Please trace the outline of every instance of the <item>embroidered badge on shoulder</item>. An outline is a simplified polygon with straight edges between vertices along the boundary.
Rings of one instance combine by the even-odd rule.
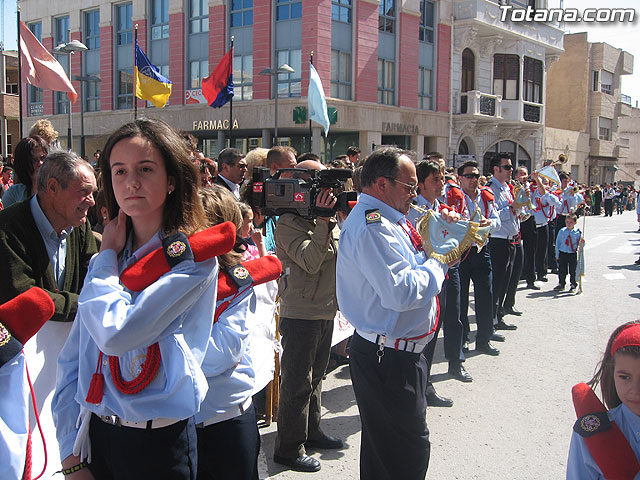
[[[0,347],[1,347],[7,344],[11,339],[11,334],[0,322]]]
[[[586,438],[611,428],[611,423],[606,412],[596,412],[594,413],[586,414],[579,418],[574,425],[574,431],[580,435]]]
[[[239,279],[242,280],[246,279],[249,275],[249,274],[248,270],[244,267],[242,266],[238,266],[234,268],[233,273],[234,276]]]
[[[232,278],[237,287],[242,287],[253,283],[253,279],[250,274],[246,267],[240,264],[239,265],[233,266],[227,269],[228,273]]]
[[[186,245],[184,242],[180,241],[174,241],[167,247],[166,251],[167,255],[173,258],[174,258],[178,257],[184,253],[186,249]]]
[[[367,224],[381,223],[381,214],[379,209],[373,209],[369,210],[366,210],[365,213],[366,224]]]

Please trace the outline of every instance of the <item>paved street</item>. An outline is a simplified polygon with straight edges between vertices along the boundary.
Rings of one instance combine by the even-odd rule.
[[[506,332],[507,342],[497,345],[502,353],[497,358],[470,353],[465,366],[475,380],[466,385],[449,377],[440,344],[432,371],[438,392],[454,399],[454,407],[446,409],[430,408],[426,414],[431,434],[432,450],[428,478],[440,480],[467,479],[563,479],[571,429],[575,419],[570,392],[572,385],[590,378],[612,331],[619,324],[638,317],[640,292],[640,267],[633,264],[640,254],[640,235],[634,211],[611,217],[587,217],[585,227],[587,274],[583,281],[583,295],[551,292],[558,278],[550,274],[548,283],[540,283],[542,291],[520,290],[516,307],[526,313],[521,317],[507,317],[508,321],[518,324],[518,331]],[[287,479],[307,478],[322,479],[358,479],[360,424],[347,365],[333,371],[324,383],[323,402],[324,409],[323,428],[327,433],[346,439],[348,448],[342,451],[309,452],[322,462],[322,470],[311,475],[284,470],[271,460],[277,424],[261,429],[263,450],[260,457],[260,478]]]

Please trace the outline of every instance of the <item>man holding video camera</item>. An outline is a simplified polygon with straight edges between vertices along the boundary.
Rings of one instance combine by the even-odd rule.
[[[322,380],[329,360],[334,318],[337,310],[336,289],[336,258],[338,247],[339,230],[334,216],[318,216],[312,220],[293,213],[285,213],[279,216],[275,234],[276,253],[282,264],[284,275],[279,282],[280,308],[280,319],[279,328],[282,335],[281,382],[277,424],[278,430],[274,452],[274,461],[295,470],[312,472],[320,470],[320,462],[306,454],[306,447],[325,449],[338,449],[343,447],[343,441],[325,434],[320,428]],[[321,190],[316,196],[315,207],[332,210],[337,202],[331,188]],[[322,170],[326,168],[319,162],[310,160],[299,163],[296,168],[312,170]]]

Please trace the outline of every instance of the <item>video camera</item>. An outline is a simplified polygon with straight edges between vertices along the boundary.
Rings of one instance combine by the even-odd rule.
[[[350,211],[349,201],[357,201],[357,195],[354,191],[343,191],[346,180],[352,177],[352,171],[348,169],[336,169],[316,170],[291,168],[278,170],[274,176],[270,176],[270,170],[263,167],[256,167],[253,171],[253,206],[261,209],[263,216],[278,216],[284,213],[293,213],[303,217],[311,219],[317,217],[332,216],[338,211],[346,213]],[[332,188],[337,201],[334,209],[319,208],[315,205],[317,196],[324,188]]]

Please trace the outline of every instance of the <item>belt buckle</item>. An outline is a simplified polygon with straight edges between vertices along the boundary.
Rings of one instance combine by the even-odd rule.
[[[119,417],[114,415],[113,416],[107,415],[103,417],[103,421],[108,424],[111,425],[119,427],[121,426],[121,421]]]

